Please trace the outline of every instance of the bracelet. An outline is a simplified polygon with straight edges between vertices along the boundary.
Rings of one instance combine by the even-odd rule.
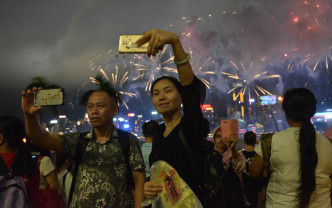
[[[177,66],[182,65],[186,63],[190,60],[191,57],[190,54],[186,53],[187,56],[186,59],[185,59],[181,61],[177,61],[179,62],[174,61],[174,62]]]

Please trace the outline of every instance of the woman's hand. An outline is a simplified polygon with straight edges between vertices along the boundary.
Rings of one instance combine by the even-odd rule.
[[[41,106],[35,107],[34,104],[34,92],[37,92],[35,91],[39,90],[43,88],[38,88],[38,89],[35,86],[32,91],[30,90],[24,91],[21,93],[22,95],[21,103],[23,112],[25,115],[32,116],[37,115],[38,113],[42,108]]]
[[[149,42],[147,53],[147,54],[150,58],[151,54],[153,56],[161,50],[165,44],[170,44],[173,46],[176,44],[181,44],[178,37],[175,33],[171,32],[154,29],[149,30],[151,31],[145,32],[144,31],[144,35],[139,39],[135,42],[135,44],[140,45],[145,44],[143,43]]]
[[[238,142],[238,137],[234,134],[232,134],[230,139],[231,141],[231,145],[230,146],[232,150],[235,150],[235,147]]]
[[[144,194],[146,198],[150,199],[154,198],[157,194],[163,190],[163,186],[159,184],[153,183],[150,181],[146,182],[145,181],[144,188]]]
[[[215,144],[216,150],[222,154],[223,153],[230,147],[232,142],[230,138],[222,137],[219,138],[221,139],[217,138],[215,140]]]

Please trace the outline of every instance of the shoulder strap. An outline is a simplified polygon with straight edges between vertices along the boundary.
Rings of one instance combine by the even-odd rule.
[[[62,185],[65,190],[65,182],[67,175],[69,172],[67,171],[64,175],[62,179]]]
[[[81,162],[83,155],[88,144],[90,140],[86,139],[84,139],[85,135],[90,132],[83,132],[85,133],[81,133],[78,139],[76,146],[75,157],[74,155],[75,166],[72,171],[73,179],[71,184],[70,191],[68,199],[68,205],[70,204],[73,194],[75,185],[76,183],[76,178],[78,171],[79,166]]]
[[[129,137],[129,133],[120,129],[117,129],[118,136],[120,145],[126,161],[127,167],[128,170],[130,175],[129,178],[129,186],[133,186],[134,184],[133,178],[131,172],[130,164],[129,160],[130,144]]]
[[[270,177],[270,163],[271,151],[271,147],[272,137],[274,133],[270,133],[268,134],[262,134],[261,137],[261,145],[263,157],[264,163],[263,177],[267,178],[268,180]]]

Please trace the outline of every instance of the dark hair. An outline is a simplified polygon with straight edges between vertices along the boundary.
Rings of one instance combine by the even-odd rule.
[[[210,131],[210,127],[209,122],[205,117],[203,117],[202,124],[202,129],[201,133],[202,131],[202,136],[200,137],[205,138],[208,136],[208,135]]]
[[[30,149],[31,149],[32,152],[36,152],[39,153],[40,156],[47,156],[51,158],[50,150],[48,149],[42,148],[36,145],[32,144]]]
[[[315,169],[317,164],[318,158],[316,148],[316,133],[315,129],[310,120],[316,111],[316,105],[317,101],[314,95],[310,90],[303,88],[297,88],[288,90],[285,94],[283,102],[282,107],[285,112],[287,118],[291,118],[294,122],[302,122],[299,135],[300,153],[300,162],[301,184],[299,190],[300,194],[299,195],[300,199],[299,203],[299,207],[307,207],[309,203],[311,195],[315,189],[316,184],[315,177]]]
[[[61,168],[65,163],[68,158],[69,160],[69,154],[63,151],[64,152],[56,152],[56,168],[57,172],[59,172]]]
[[[255,145],[256,143],[256,135],[255,133],[251,131],[247,131],[244,135],[244,142],[248,145]]]
[[[89,99],[92,94],[96,92],[106,92],[112,100],[113,98],[115,102],[118,103],[118,99],[117,94],[115,91],[109,90],[90,90],[86,92],[81,96],[79,103],[80,105],[84,105],[86,106]]]
[[[25,127],[23,123],[19,118],[12,116],[3,116],[1,117],[0,118],[0,133],[4,135],[3,136],[7,143],[9,148],[13,150],[16,154],[15,158],[18,162],[19,165],[20,163],[21,172],[25,174],[31,179],[32,179],[35,168],[30,151],[28,145],[23,142],[23,138],[26,138],[26,134]]]
[[[144,123],[142,127],[143,131],[143,132],[144,137],[152,137],[154,140],[158,135],[159,124],[156,121],[152,120],[149,121]]]
[[[121,99],[119,96],[118,92],[116,91],[110,82],[106,80],[99,74],[98,74],[94,80],[94,84],[95,82],[99,87],[99,89],[95,89],[86,91],[81,97],[79,101],[79,104],[84,105],[86,106],[89,98],[94,92],[106,92],[112,100],[113,99],[118,104]]]
[[[182,94],[182,87],[179,81],[177,81],[179,80],[175,78],[170,76],[164,76],[160,77],[153,82],[151,86],[151,95],[153,95],[153,89],[155,84],[160,81],[165,79],[171,81],[174,85],[179,93]]]
[[[26,136],[25,127],[21,120],[16,117],[12,116],[2,116],[4,117],[0,117],[0,133],[4,135],[5,138],[9,148],[15,150],[20,147],[23,143],[23,138],[27,137]]]

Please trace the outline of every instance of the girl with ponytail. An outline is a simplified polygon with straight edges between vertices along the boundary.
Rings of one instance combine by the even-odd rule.
[[[312,207],[331,207],[329,192],[331,187],[330,178],[332,171],[332,143],[322,135],[316,131],[310,120],[316,111],[316,98],[310,90],[303,88],[289,89],[285,94],[282,106],[288,123],[290,127],[283,131],[274,134],[271,141],[271,148],[270,165],[271,175],[266,193],[266,207],[297,207],[301,208]],[[251,164],[251,177],[260,177],[263,170],[264,165],[260,143],[255,149],[257,154]]]

